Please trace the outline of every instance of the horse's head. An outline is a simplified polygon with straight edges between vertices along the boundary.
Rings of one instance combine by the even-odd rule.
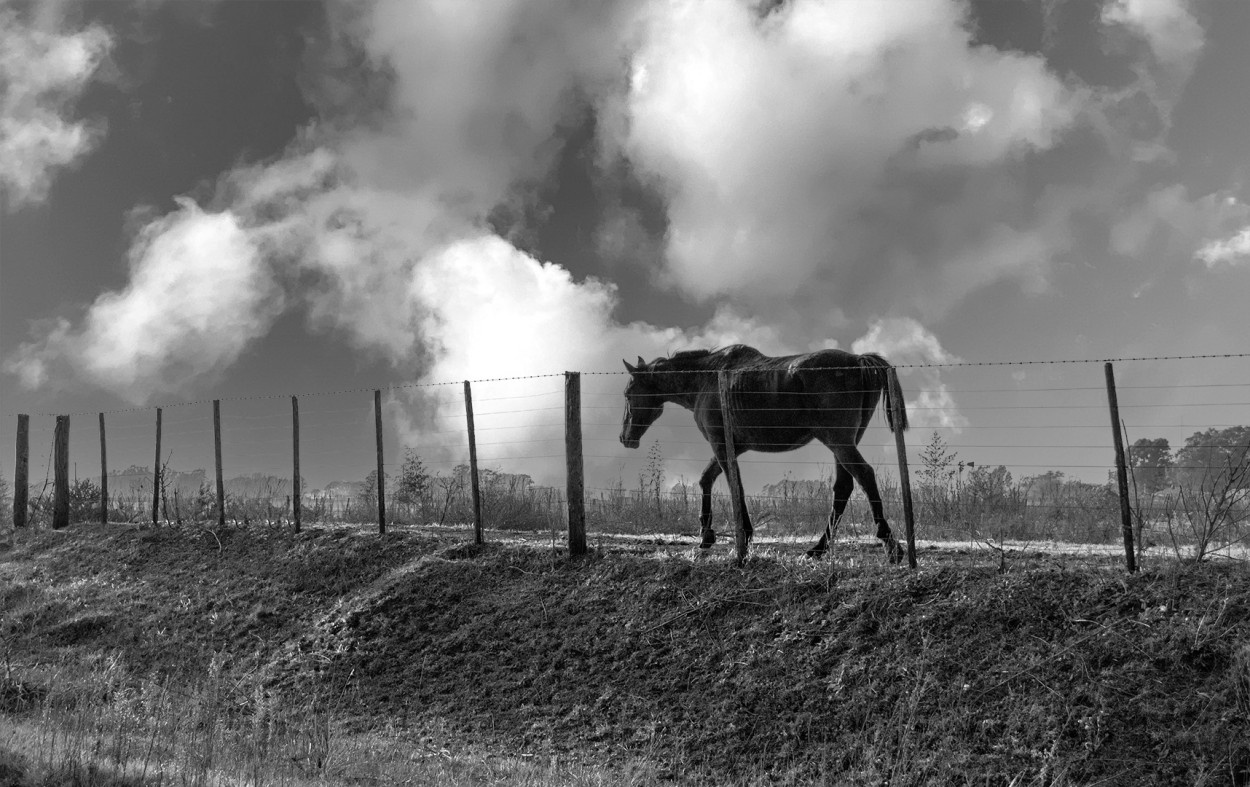
[[[621,443],[629,448],[637,448],[643,435],[651,424],[655,422],[662,412],[664,403],[661,392],[657,390],[653,368],[654,364],[649,366],[639,355],[636,367],[624,361],[625,368],[630,372],[630,379],[625,390],[626,403],[620,437]]]

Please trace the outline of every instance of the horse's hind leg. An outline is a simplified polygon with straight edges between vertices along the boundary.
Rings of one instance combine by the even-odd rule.
[[[712,525],[712,487],[722,471],[719,463],[716,458],[713,458],[702,473],[700,480],[700,485],[702,494],[700,522],[701,528],[701,548],[709,548],[717,541]]]
[[[885,518],[882,503],[874,472],[855,445],[839,445],[833,448],[840,466],[845,466],[862,488],[868,498],[873,517],[877,525],[877,538],[883,540],[890,563],[900,563],[904,554]]]
[[[819,541],[807,552],[807,556],[814,558],[820,558],[825,554],[836,532],[836,527],[845,510],[854,487],[853,475],[839,462],[836,466],[836,474],[833,487],[834,501],[827,526]]]

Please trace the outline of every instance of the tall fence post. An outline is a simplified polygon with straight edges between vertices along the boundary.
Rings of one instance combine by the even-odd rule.
[[[52,528],[58,530],[67,527],[69,523],[69,430],[70,420],[68,415],[56,416],[56,423],[54,441],[54,486]]]
[[[377,466],[376,470],[378,515],[378,534],[386,534],[384,488],[383,422],[382,417],[381,392],[379,388],[374,390],[376,453]]]
[[[898,460],[900,487],[903,505],[908,565],[914,570],[917,566],[915,539],[914,510],[904,435],[901,425],[905,423],[905,403],[896,370],[892,366],[888,371],[891,396],[890,401],[892,422],[901,427],[894,430],[895,443]]]
[[[218,521],[219,527],[225,527],[225,497],[222,454],[221,425],[220,400],[213,400],[213,409],[214,446],[215,456],[215,475]]]
[[[19,414],[17,423],[15,469],[13,497],[13,524],[15,528],[23,528],[28,524],[29,466],[29,414]]]
[[[726,476],[730,491],[731,508],[735,521],[735,535],[737,559],[740,565],[745,561],[748,553],[747,535],[744,526],[746,513],[743,508],[744,504],[740,497],[741,482],[734,441],[734,419],[731,401],[731,373],[722,369],[718,374],[718,381],[722,421],[724,448],[727,456],[726,469]]]
[[[474,518],[474,544],[484,544],[483,524],[482,520],[478,465],[471,387],[470,381],[464,380],[464,395],[466,411],[469,450],[470,456],[470,475],[472,499]]]
[[[585,526],[584,471],[581,417],[580,372],[565,372],[565,421],[566,477],[570,555],[585,555],[587,550]]]
[[[1120,426],[1117,396],[1112,363],[1107,361],[1104,367],[1115,453],[1118,493],[1120,504],[1123,536],[1127,569],[1131,574],[1137,571],[1129,494],[1125,451]]]
[[[99,426],[101,461],[101,480],[100,484],[101,504],[101,525],[108,525],[108,505],[109,501],[105,421],[105,415],[102,411],[99,415]]]
[[[292,497],[293,515],[293,525],[296,533],[301,532],[301,502],[302,490],[300,464],[299,435],[299,418],[298,397],[294,395],[291,397],[292,405],[293,433],[293,493]]]
[[[158,524],[161,481],[162,474],[161,469],[162,408],[156,408],[155,456],[155,463],[153,475],[153,484],[152,523],[154,527]]]

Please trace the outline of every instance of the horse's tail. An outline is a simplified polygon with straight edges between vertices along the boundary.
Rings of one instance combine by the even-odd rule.
[[[860,363],[866,388],[870,390],[879,390],[883,395],[883,405],[890,430],[894,433],[907,430],[909,426],[904,399],[896,370],[881,356],[875,353],[860,355]],[[899,422],[896,424],[894,402],[898,403]]]

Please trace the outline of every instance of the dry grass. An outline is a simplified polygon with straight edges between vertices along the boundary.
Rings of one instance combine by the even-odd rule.
[[[828,563],[800,559],[802,543],[762,542],[744,568],[734,565],[727,546],[708,554],[686,543],[660,545],[602,539],[592,558],[569,561],[541,537],[471,547],[457,531],[436,529],[378,535],[355,529],[320,529],[298,535],[272,530],[76,526],[68,532],[18,533],[1,558],[0,784],[441,784],[799,784],[823,781],[845,784],[1245,784],[1250,775],[1250,579],[1244,564],[1160,565],[1126,578],[1116,557],[1056,555],[1039,548],[1002,554],[925,550],[918,573],[885,565],[879,545],[843,540]]]

